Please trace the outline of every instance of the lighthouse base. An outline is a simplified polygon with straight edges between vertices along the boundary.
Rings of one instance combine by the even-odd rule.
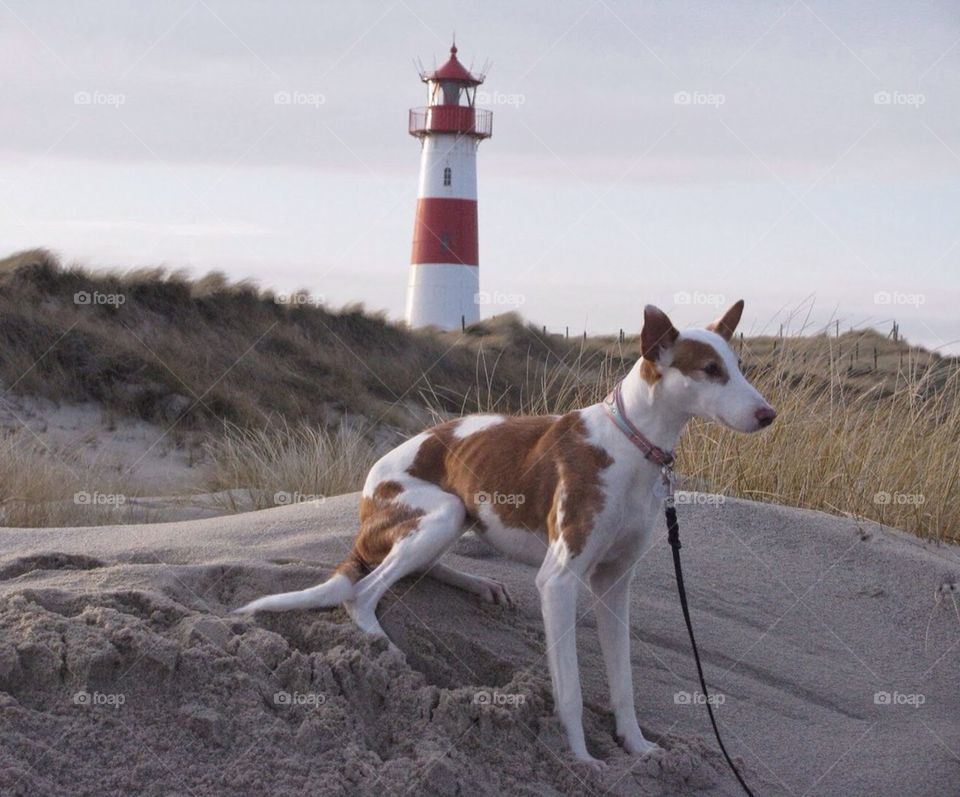
[[[444,330],[459,329],[462,323],[469,325],[479,320],[478,294],[479,290],[479,269],[476,265],[448,264],[411,264],[407,295],[406,312],[407,323],[412,327],[434,326]]]

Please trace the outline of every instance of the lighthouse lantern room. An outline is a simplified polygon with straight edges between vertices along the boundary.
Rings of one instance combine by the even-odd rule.
[[[479,142],[492,135],[492,112],[475,107],[477,87],[484,81],[484,75],[474,75],[457,59],[457,47],[453,45],[447,62],[430,73],[421,72],[421,78],[427,87],[429,105],[409,111],[409,132],[421,141],[420,175],[406,307],[406,320],[411,327],[435,326],[444,329],[453,329],[479,320],[478,296],[479,289],[476,154]]]

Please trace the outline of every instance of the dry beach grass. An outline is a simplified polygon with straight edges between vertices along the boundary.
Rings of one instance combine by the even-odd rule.
[[[956,542],[960,537],[960,506],[957,501],[960,476],[955,454],[960,440],[960,374],[955,365],[951,372],[903,370],[889,388],[879,384],[867,389],[851,384],[852,376],[828,348],[809,363],[808,375],[797,375],[791,367],[794,356],[790,342],[744,362],[751,379],[779,410],[778,422],[763,434],[746,436],[697,420],[689,426],[679,447],[678,469],[693,485],[711,492],[866,519],[901,528],[925,538]],[[251,484],[270,493],[293,486],[305,494],[333,494],[331,482],[342,491],[360,488],[374,450],[353,432],[326,433],[282,427],[277,431],[234,432],[212,446],[217,475],[211,485],[215,490]],[[598,353],[541,369],[531,367],[532,376],[521,387],[523,412],[561,412],[600,400],[623,370],[622,362]],[[477,385],[474,399],[465,398],[464,405],[480,404],[488,411],[504,411],[506,402],[495,396],[488,380]]]
[[[327,497],[354,491],[361,485],[367,472],[376,459],[373,447],[357,428],[342,425],[334,431],[306,426],[293,427],[283,425],[270,430],[229,427],[222,437],[210,441],[207,448],[211,464],[204,487],[211,492],[232,491],[246,487],[255,508],[323,500]]]
[[[851,375],[829,350],[819,358],[820,378],[798,378],[792,373],[789,341],[776,353],[760,359],[750,370],[753,381],[778,409],[778,421],[763,435],[743,436],[698,421],[690,426],[680,447],[679,469],[715,491],[747,498],[868,519],[909,531],[922,537],[956,542],[960,537],[960,507],[957,502],[960,474],[956,454],[960,440],[960,375],[955,364],[950,371],[898,372],[890,388],[878,384],[868,388],[851,385]]]
[[[70,451],[50,452],[25,431],[21,430],[0,438],[0,525],[18,527],[66,526],[81,521],[85,526],[117,522],[117,509],[138,490],[132,481],[108,470],[81,464]]]
[[[248,490],[267,506],[275,494],[328,495],[358,488],[376,452],[438,418],[480,411],[519,413],[561,412],[598,401],[640,354],[633,337],[567,338],[524,323],[512,315],[496,317],[459,332],[412,331],[354,307],[332,312],[303,294],[297,302],[215,274],[196,280],[160,269],[105,274],[63,265],[49,252],[34,249],[0,261],[0,382],[4,391],[39,395],[54,401],[97,401],[104,413],[155,423],[169,438],[199,451],[207,469],[198,480],[206,490]],[[691,424],[680,446],[679,469],[697,485],[715,492],[875,520],[934,540],[960,539],[957,450],[960,439],[960,367],[956,358],[942,357],[869,330],[813,334],[801,325],[800,334],[741,338],[734,342],[746,373],[781,412],[775,427],[760,435],[739,436],[703,422]],[[21,434],[6,438],[7,461],[0,471],[0,497],[8,526],[99,522],[88,510],[71,515],[61,500],[74,494],[61,466]],[[76,303],[76,294],[123,295],[122,304]]]

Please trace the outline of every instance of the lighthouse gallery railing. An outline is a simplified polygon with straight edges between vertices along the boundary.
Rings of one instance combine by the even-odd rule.
[[[480,138],[486,138],[492,136],[492,111],[467,106],[437,105],[411,109],[409,113],[409,133],[414,136],[421,136],[431,133],[447,133],[471,135]]]

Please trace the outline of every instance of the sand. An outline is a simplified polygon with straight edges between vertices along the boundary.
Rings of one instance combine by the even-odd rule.
[[[27,442],[33,443],[73,464],[76,470],[86,469],[99,474],[101,480],[112,475],[127,484],[141,484],[147,489],[168,494],[195,485],[197,481],[197,469],[194,462],[199,452],[184,444],[199,436],[169,428],[178,415],[174,413],[164,425],[113,414],[97,402],[56,402],[30,395],[22,395],[8,391],[3,392],[4,401],[0,406],[0,433],[22,434]],[[175,401],[170,408],[171,412],[183,411]]]
[[[236,618],[228,610],[264,593],[303,587],[322,580],[347,549],[355,525],[356,495],[310,504],[187,522],[69,529],[0,530],[0,795],[492,795],[497,794],[734,795],[740,793],[712,740],[677,602],[668,546],[661,540],[641,562],[633,590],[633,659],[640,724],[665,750],[644,759],[631,758],[614,743],[593,617],[583,595],[579,641],[588,748],[609,765],[598,775],[568,757],[552,708],[533,570],[496,557],[469,534],[447,558],[455,566],[503,580],[516,598],[516,608],[488,606],[446,585],[406,579],[381,604],[382,623],[406,656],[356,632],[342,610]],[[724,736],[758,795],[904,796],[960,794],[960,621],[953,604],[960,561],[957,549],[928,545],[893,530],[811,512],[732,500],[680,506],[684,560],[694,620]]]

